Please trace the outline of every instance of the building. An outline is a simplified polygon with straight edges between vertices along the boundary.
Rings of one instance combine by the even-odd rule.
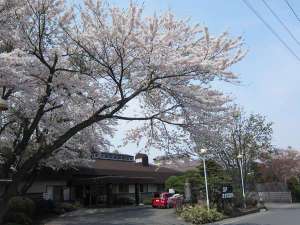
[[[177,175],[181,173],[176,170],[149,164],[147,155],[138,153],[135,157],[128,155],[103,152],[92,156],[94,160],[89,167],[85,167],[60,171],[54,171],[50,169],[44,169],[27,192],[27,195],[33,198],[37,198],[50,199],[56,201],[79,201],[86,205],[109,205],[126,203],[126,201],[132,201],[137,204],[142,203],[147,196],[152,196],[152,193],[164,191],[164,183],[167,178],[173,175]]]

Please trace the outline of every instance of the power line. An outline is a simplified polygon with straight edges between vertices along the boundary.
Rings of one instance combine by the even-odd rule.
[[[300,45],[300,42],[298,40],[292,32],[287,26],[280,18],[270,6],[265,0],[262,0],[262,1],[268,9],[277,20],[284,28],[289,34],[294,41],[299,45]]]
[[[247,7],[260,19],[263,23],[272,33],[282,44],[299,62],[300,60],[300,58],[298,56],[288,45],[280,36],[272,27],[272,26],[267,23],[263,18],[252,6],[247,0],[242,0]]]
[[[291,5],[288,1],[289,0],[283,0],[285,1],[287,5],[290,9],[298,21],[300,22],[300,18],[299,17]]]

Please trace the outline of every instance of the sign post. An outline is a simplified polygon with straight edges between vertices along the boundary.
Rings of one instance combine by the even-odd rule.
[[[232,185],[225,184],[227,185],[222,185],[221,190],[221,197],[220,195],[222,202],[222,206],[224,210],[225,207],[225,203],[230,203],[232,199],[234,196],[233,192],[233,188]]]

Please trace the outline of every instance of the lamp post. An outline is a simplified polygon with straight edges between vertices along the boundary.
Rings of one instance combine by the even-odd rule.
[[[210,210],[209,197],[208,192],[208,188],[207,175],[206,166],[205,157],[203,155],[205,155],[207,153],[207,149],[200,149],[200,153],[202,156],[199,157],[202,159],[203,163],[204,171],[205,181],[206,195],[207,207],[208,211]]]
[[[246,208],[246,204],[245,189],[244,184],[243,169],[242,163],[243,155],[241,154],[240,153],[237,157],[239,163],[240,169],[241,180],[242,188],[243,200],[243,204],[244,208]]]

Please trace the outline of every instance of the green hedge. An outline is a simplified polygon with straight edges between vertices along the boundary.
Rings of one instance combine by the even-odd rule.
[[[31,217],[34,215],[35,209],[35,203],[29,198],[17,196],[18,197],[14,197],[9,200],[8,205],[9,212],[14,212],[23,213],[29,217]]]
[[[8,224],[16,224],[29,225],[33,225],[32,220],[29,216],[24,213],[20,212],[10,212],[5,216],[4,221]]]
[[[21,224],[11,222],[4,224],[7,225],[23,225]]]
[[[152,198],[154,197],[150,196],[146,196],[148,197],[144,197],[143,200],[143,204],[146,205],[152,205]]]
[[[203,224],[210,223],[224,219],[224,215],[216,210],[217,209],[210,209],[208,212],[207,208],[196,205],[197,206],[185,206],[179,213],[180,217],[182,217],[186,222],[190,222],[194,224]]]
[[[12,198],[11,198],[8,203],[8,211],[4,218],[4,222],[6,222],[6,224],[15,225],[21,224],[24,225],[32,225],[32,218],[35,212],[35,203],[30,199],[25,197],[17,196]]]
[[[290,191],[291,191],[293,202],[300,202],[300,184],[298,178],[294,177],[290,177],[292,178],[288,179],[287,184]]]

